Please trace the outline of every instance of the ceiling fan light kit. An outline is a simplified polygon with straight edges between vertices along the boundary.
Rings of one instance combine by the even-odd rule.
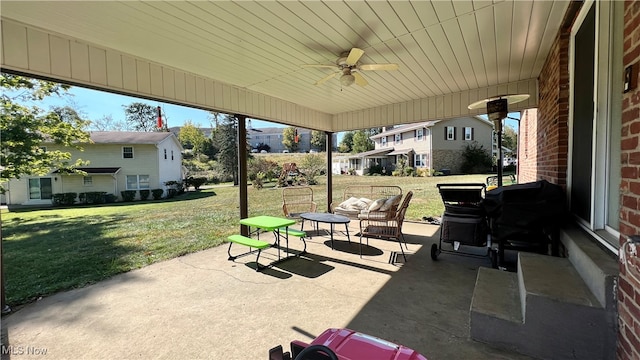
[[[311,64],[301,65],[305,68],[335,68],[337,71],[315,82],[315,85],[320,85],[341,73],[343,74],[339,78],[341,86],[346,87],[355,83],[360,86],[366,86],[369,82],[358,72],[363,71],[369,71],[382,70],[389,71],[398,69],[398,64],[360,64],[359,61],[364,54],[364,50],[357,48],[352,48],[350,51],[342,53],[338,58],[335,65]]]
[[[352,85],[355,81],[355,79],[354,75],[353,75],[349,73],[349,74],[342,75],[340,78],[340,82],[342,86],[348,86]]]

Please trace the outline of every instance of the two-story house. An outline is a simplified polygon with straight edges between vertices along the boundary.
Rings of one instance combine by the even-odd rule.
[[[405,160],[406,166],[431,170],[447,169],[452,173],[459,173],[461,165],[461,154],[466,146],[475,142],[491,153],[493,138],[493,123],[476,116],[424,122],[398,126],[391,129],[384,129],[380,134],[374,135],[369,138],[376,144],[374,150],[346,156],[336,157],[332,168],[334,173],[343,173],[353,168],[357,174],[365,174],[372,165],[380,165],[389,173],[394,170],[401,158]]]
[[[5,200],[7,204],[34,205],[51,204],[53,194],[58,193],[73,192],[77,193],[103,191],[114,195],[120,199],[122,190],[162,189],[166,190],[165,182],[183,180],[182,155],[182,147],[174,134],[169,132],[91,132],[91,143],[83,144],[83,151],[50,143],[45,145],[45,151],[59,150],[71,153],[71,163],[80,158],[90,163],[81,169],[86,175],[60,173],[57,169],[53,169],[45,176],[26,176],[8,181],[6,188]]]

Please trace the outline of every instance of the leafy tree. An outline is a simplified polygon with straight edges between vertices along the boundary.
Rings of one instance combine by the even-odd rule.
[[[296,128],[292,127],[288,127],[283,130],[282,137],[282,144],[287,148],[289,152],[293,153],[294,152],[298,149],[298,143],[295,142]]]
[[[323,151],[326,147],[326,135],[325,133],[321,131],[313,130],[311,133],[311,138],[310,142],[312,146],[318,150]]]
[[[350,131],[344,134],[342,139],[338,147],[338,151],[341,153],[349,153],[352,151],[353,145],[353,137],[354,133]]]
[[[486,150],[482,145],[475,141],[464,146],[462,154],[461,172],[465,174],[472,174],[485,173],[489,171],[493,163],[490,151]]]
[[[92,120],[90,126],[93,129],[99,131],[124,131],[127,129],[126,124],[122,121],[117,121],[113,119],[112,115],[104,115],[103,117],[97,120]]]
[[[518,139],[517,133],[514,127],[510,125],[508,125],[504,127],[502,135],[503,136],[502,143],[503,146],[512,150],[515,155],[517,148],[517,137]]]
[[[254,157],[249,160],[247,165],[248,169],[248,177],[252,182],[253,186],[258,189],[262,189],[264,181],[267,180],[267,181],[277,177],[279,171],[279,165],[275,162],[267,160],[263,157]]]
[[[135,131],[152,132],[157,130],[157,120],[158,112],[156,107],[140,102],[135,102],[123,107],[125,112],[125,119],[128,128],[132,129]]]
[[[227,175],[231,175],[234,180],[234,184],[238,184],[238,179],[237,175],[238,171],[237,162],[238,156],[236,142],[236,134],[237,122],[234,118],[227,116],[219,123],[216,129],[214,142],[218,145],[219,149],[217,156],[217,160],[221,170]]]
[[[264,143],[260,143],[256,146],[256,150],[259,152],[262,152],[260,151],[265,150],[266,152],[270,152],[271,149],[269,145]]]
[[[305,155],[300,164],[300,168],[305,175],[309,185],[316,185],[318,182],[316,178],[326,169],[326,159],[322,155],[314,154]]]
[[[89,142],[89,134],[83,130],[90,122],[80,118],[76,111],[68,107],[55,108],[47,113],[36,106],[21,105],[24,103],[43,100],[46,96],[59,95],[70,88],[68,86],[46,81],[38,80],[2,73],[0,77],[0,87],[17,94],[12,98],[5,91],[0,98],[2,105],[0,112],[0,132],[2,136],[2,148],[0,152],[0,162],[3,166],[0,172],[0,191],[4,191],[1,183],[16,178],[26,175],[45,175],[54,168],[73,173],[75,167],[86,164],[78,159],[75,163],[70,163],[71,153],[60,150],[43,151],[44,143],[53,143],[68,147],[81,149],[81,143]]]
[[[205,150],[206,144],[208,140],[200,128],[194,124],[188,119],[181,128],[179,133],[178,138],[184,148],[192,149],[194,153],[199,154],[203,154]]]
[[[370,132],[367,130],[356,130],[353,135],[353,141],[352,152],[357,153],[373,150],[375,146],[373,142],[370,138]]]

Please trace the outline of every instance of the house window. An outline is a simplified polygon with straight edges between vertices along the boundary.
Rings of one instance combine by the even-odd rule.
[[[127,190],[131,190],[148,189],[150,188],[149,177],[149,175],[127,175],[126,178],[126,186]]]
[[[456,139],[455,127],[451,126],[447,126],[446,128],[445,126],[445,140],[451,141]]]
[[[84,176],[83,179],[83,185],[86,186],[91,186],[93,185],[92,176]]]
[[[29,180],[29,199],[37,200],[48,199],[52,199],[52,185],[51,178],[33,178]]]
[[[164,159],[167,159],[167,151],[168,150],[164,149]]]
[[[395,143],[398,144],[402,142],[402,134],[400,133],[396,134],[395,135]]]
[[[425,154],[415,154],[414,157],[414,161],[415,167],[427,167],[427,155]]]
[[[623,20],[622,6],[616,2],[592,2],[587,6],[583,6],[572,30],[570,48],[571,55],[570,74],[570,135],[568,179],[567,191],[570,195],[570,209],[582,226],[593,233],[596,239],[611,250],[616,252],[619,245],[619,233],[621,166],[621,100],[622,77],[617,74],[623,73],[622,64],[614,60],[622,58]],[[610,20],[608,13],[613,13],[614,19]]]
[[[381,144],[382,146],[386,146],[387,144],[387,137],[385,136],[384,135],[381,139]]]
[[[417,129],[416,132],[416,136],[415,136],[417,141],[422,141],[424,137],[424,129]]]
[[[469,141],[474,140],[474,129],[471,127],[464,127],[464,140]]]
[[[133,147],[128,147],[126,146],[122,148],[123,150],[123,158],[127,159],[128,158],[134,158],[134,156]]]

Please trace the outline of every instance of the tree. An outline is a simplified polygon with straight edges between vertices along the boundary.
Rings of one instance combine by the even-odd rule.
[[[326,160],[323,156],[314,154],[308,154],[301,160],[300,167],[305,175],[309,185],[316,185],[318,182],[316,178],[326,169]]]
[[[370,132],[367,130],[356,130],[353,135],[353,141],[352,152],[356,153],[365,152],[374,149],[375,146],[373,142],[370,138]]]
[[[514,127],[510,125],[508,125],[504,127],[502,135],[503,136],[502,145],[507,148],[513,151],[514,154],[516,154],[517,146],[517,133]]]
[[[125,119],[127,126],[135,131],[152,132],[157,130],[157,119],[158,113],[157,108],[147,104],[139,102],[135,102],[123,107],[125,112]]]
[[[183,126],[182,126],[178,135],[178,138],[184,148],[188,149],[192,149],[195,154],[203,154],[206,149],[206,144],[208,140],[200,128],[194,124],[188,119]]]
[[[237,136],[237,120],[230,116],[226,115],[223,119],[219,121],[214,133],[214,142],[218,145],[219,150],[216,156],[219,168],[223,173],[221,177],[231,176],[234,180],[234,184],[238,185],[238,169]]]
[[[90,126],[93,129],[99,131],[124,131],[127,129],[126,124],[122,121],[115,121],[110,113],[109,115],[103,115],[103,117],[97,120],[92,120]]]
[[[81,119],[73,109],[59,108],[52,111],[46,112],[36,106],[27,106],[19,103],[35,102],[43,100],[46,96],[60,95],[71,87],[52,82],[32,79],[0,72],[0,86],[4,90],[0,96],[1,105],[0,112],[0,134],[2,134],[2,146],[0,150],[0,192],[4,192],[3,184],[11,179],[16,179],[26,175],[43,175],[55,168],[73,172],[75,167],[85,164],[80,160],[70,164],[71,153],[58,150],[44,151],[43,144],[52,142],[63,146],[81,149],[81,143],[89,142],[89,134],[82,129],[88,125],[88,121]],[[0,269],[1,277],[1,309],[3,313],[11,310],[6,304],[4,280],[4,271]],[[0,231],[0,255],[2,252],[2,237]]]
[[[26,175],[43,175],[56,168],[69,172],[73,172],[75,167],[83,165],[82,161],[78,160],[74,163],[70,163],[71,153],[60,150],[43,151],[44,143],[53,143],[74,148],[81,149],[81,143],[89,142],[89,134],[83,130],[90,123],[86,120],[81,119],[76,111],[68,107],[55,108],[48,112],[44,111],[36,106],[26,106],[18,102],[39,101],[50,95],[59,95],[70,87],[51,82],[32,79],[2,73],[0,77],[0,84],[4,89],[21,92],[12,98],[4,92],[1,97],[2,107],[0,111],[0,132],[2,136],[2,148],[0,152],[0,162],[2,166],[0,181],[0,191],[5,191],[1,183],[13,179]]]
[[[293,127],[288,127],[283,130],[282,137],[282,144],[287,148],[289,152],[293,153],[294,152],[298,149],[298,143],[295,141],[297,129]]]
[[[354,133],[350,131],[344,134],[342,139],[338,147],[338,151],[341,153],[349,153],[352,151],[353,145],[353,137]]]
[[[312,146],[318,150],[323,151],[326,147],[326,135],[325,133],[321,131],[313,130],[311,133],[311,138],[310,142]]]

